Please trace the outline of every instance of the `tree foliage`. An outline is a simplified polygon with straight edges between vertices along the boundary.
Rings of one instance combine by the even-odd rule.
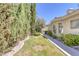
[[[46,27],[45,26],[45,22],[43,18],[39,17],[37,17],[36,22],[36,26],[35,24],[36,30],[37,32],[41,32],[42,28]]]
[[[36,9],[36,4],[33,4],[32,2],[31,6],[31,10],[30,8],[31,12],[31,22],[30,23],[31,27],[30,31],[31,29],[31,34],[34,34],[35,32],[35,23],[36,15],[36,11],[35,7]]]
[[[35,21],[35,3],[34,5],[30,4],[22,3],[18,3],[20,4],[0,4],[0,53],[3,53],[7,51],[7,49],[13,46],[15,46],[16,43],[21,39],[22,39],[29,34],[30,31],[29,31],[34,23]],[[31,22],[33,22],[32,25],[31,24],[30,26]]]

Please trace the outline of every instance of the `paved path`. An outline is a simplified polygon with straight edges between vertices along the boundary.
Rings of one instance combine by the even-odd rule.
[[[54,39],[51,37],[47,35],[43,35],[52,41],[64,50],[68,53],[73,56],[79,56],[79,51],[70,47],[65,45],[58,40]]]

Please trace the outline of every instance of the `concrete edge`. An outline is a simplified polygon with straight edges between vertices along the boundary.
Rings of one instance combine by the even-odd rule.
[[[1,56],[12,56],[16,53],[24,46],[24,42],[29,39],[29,36],[27,37],[23,40],[19,42],[19,44],[17,46],[13,47],[12,51],[6,53]],[[18,50],[17,48],[18,46]]]
[[[55,43],[51,41],[51,40],[47,38],[52,44],[53,44],[60,50],[68,56],[72,56],[70,54],[60,47]]]

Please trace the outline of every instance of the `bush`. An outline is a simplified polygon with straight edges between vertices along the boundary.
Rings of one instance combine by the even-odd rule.
[[[32,35],[37,36],[41,35],[40,34],[40,32],[36,32]]]
[[[59,37],[57,36],[50,31],[48,31],[44,32],[55,39]]]
[[[56,34],[52,34],[52,36],[54,39],[58,39],[58,36]]]
[[[50,36],[52,36],[52,32],[50,31],[49,31],[46,33]]]
[[[61,40],[67,45],[70,46],[74,46],[79,45],[79,35],[69,34],[64,34],[61,36]]]
[[[64,41],[63,36],[65,34],[61,34],[57,36],[57,39],[63,42]]]

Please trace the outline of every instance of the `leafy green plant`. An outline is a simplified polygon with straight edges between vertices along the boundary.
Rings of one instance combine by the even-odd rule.
[[[52,32],[50,31],[49,31],[46,33],[50,36],[52,36]]]
[[[52,33],[51,31],[47,31],[46,33],[50,36],[54,38],[55,39],[59,37],[57,35]]]
[[[36,32],[32,35],[37,36],[41,35],[40,34],[40,32]]]
[[[55,35],[57,34],[52,34],[52,36],[55,40],[56,39],[60,36]]]
[[[61,40],[67,45],[70,46],[74,46],[79,45],[79,35],[69,34],[64,34],[61,36]]]

